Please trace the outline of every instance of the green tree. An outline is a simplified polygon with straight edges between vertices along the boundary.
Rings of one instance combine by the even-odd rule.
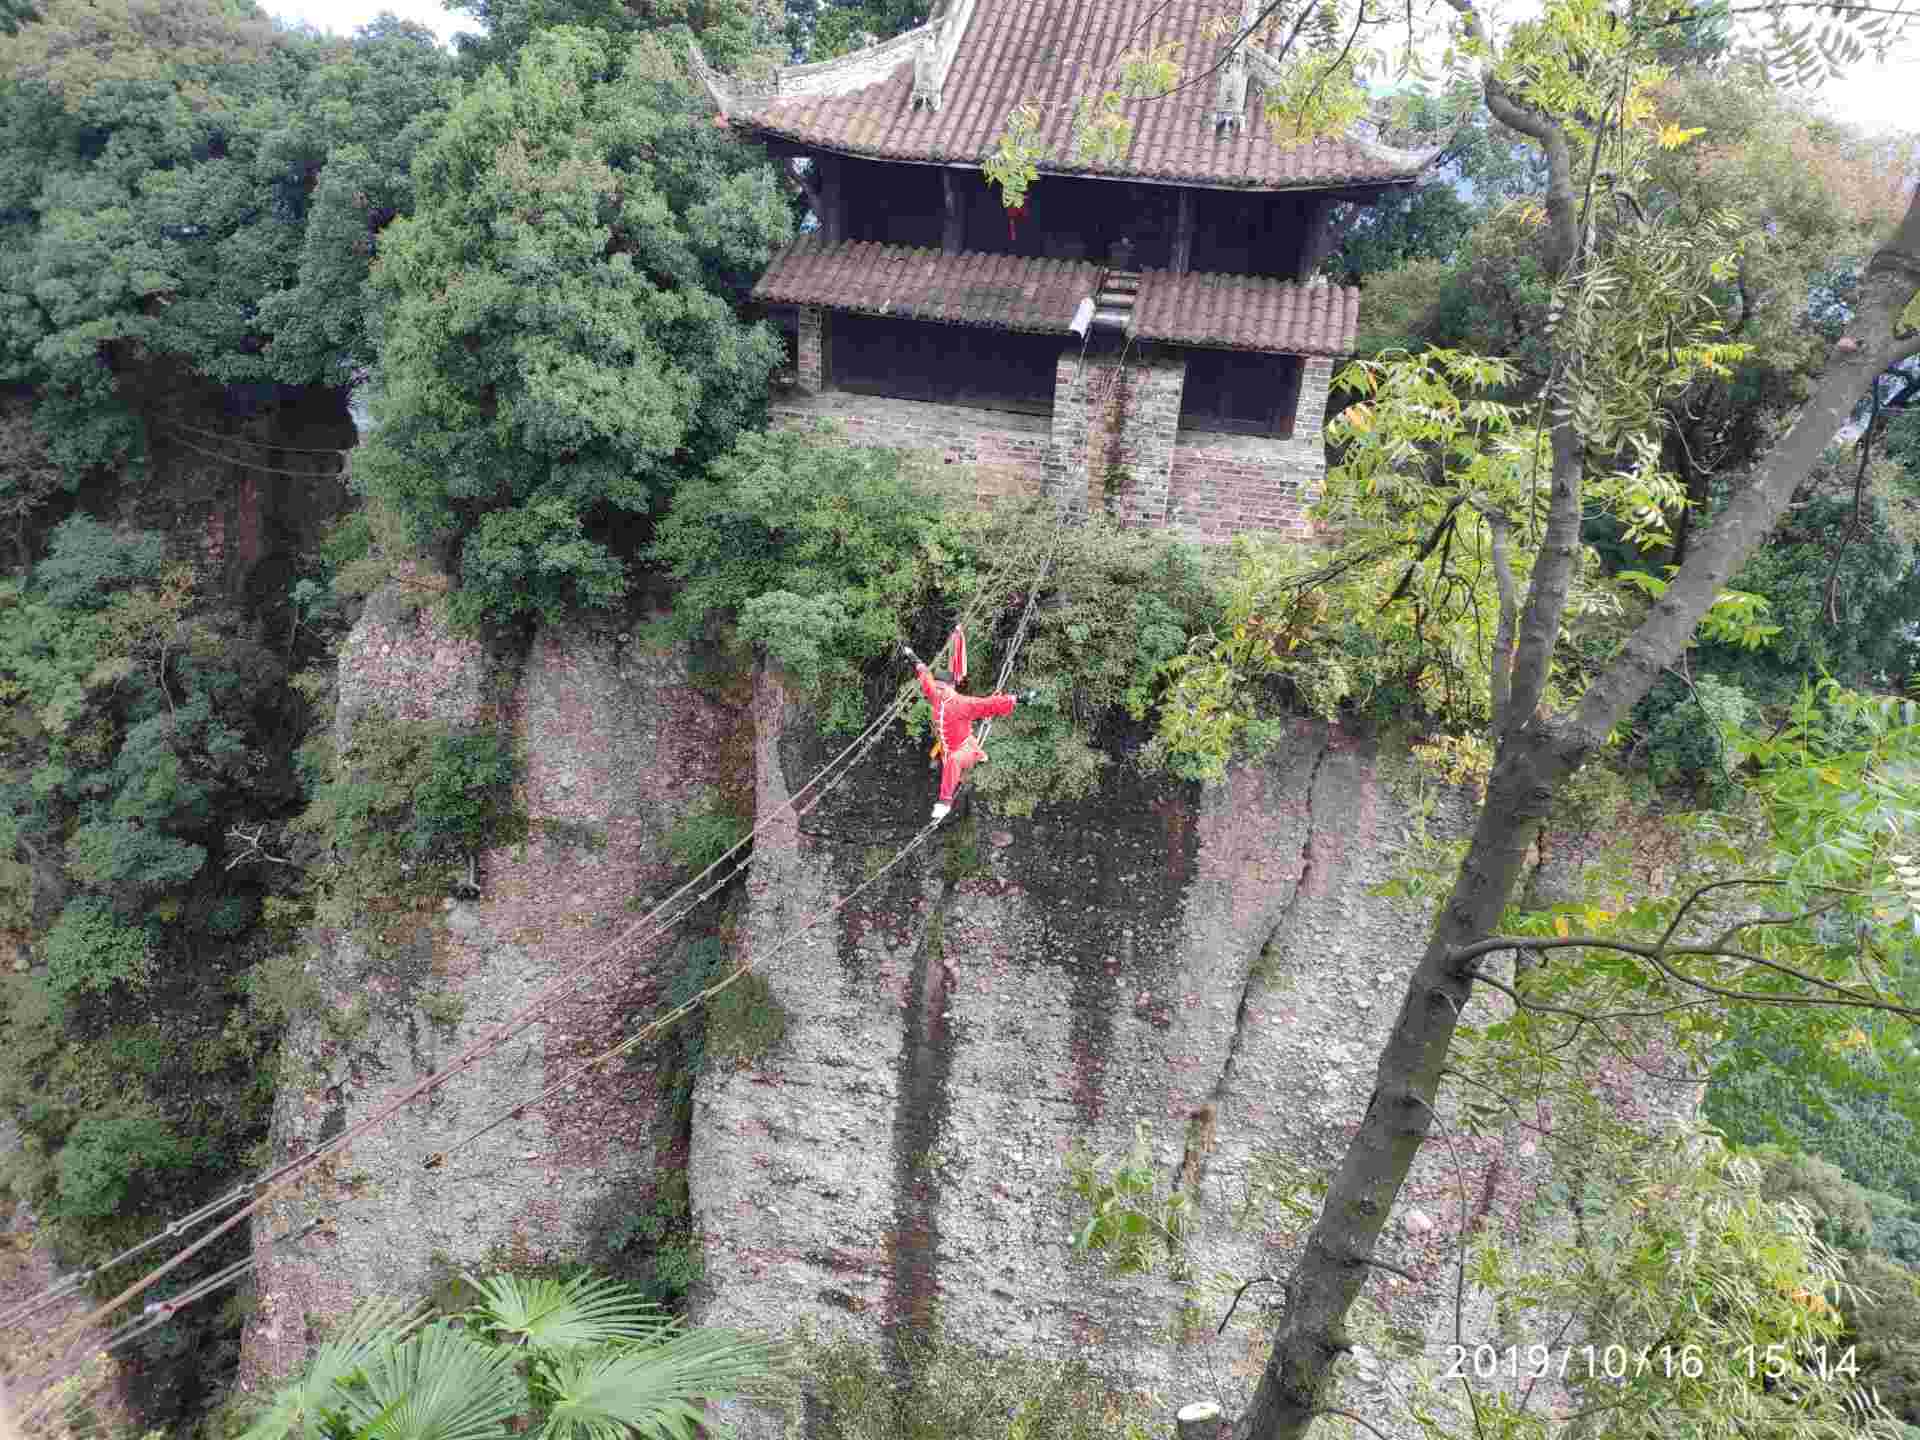
[[[1590,658],[1570,666],[1577,597],[1593,559],[1581,541],[1584,513],[1637,486],[1646,499],[1625,518],[1650,537],[1677,482],[1659,462],[1664,408],[1699,379],[1725,380],[1731,357],[1713,290],[1738,278],[1739,221],[1700,224],[1635,202],[1659,156],[1698,137],[1658,120],[1661,47],[1705,8],[1676,0],[1613,9],[1595,0],[1552,0],[1541,16],[1493,34],[1477,6],[1452,0],[1458,72],[1472,74],[1491,117],[1535,143],[1548,171],[1541,204],[1516,219],[1515,248],[1531,258],[1549,302],[1539,336],[1541,395],[1529,435],[1486,429],[1488,477],[1461,480],[1431,525],[1398,539],[1342,516],[1350,559],[1382,546],[1417,576],[1464,525],[1489,527],[1482,552],[1498,596],[1469,652],[1484,657],[1488,722],[1472,737],[1488,757],[1483,797],[1450,885],[1440,879],[1431,933],[1380,1056],[1376,1093],[1339,1163],[1273,1322],[1274,1346],[1251,1404],[1235,1423],[1238,1440],[1296,1440],[1325,1411],[1347,1320],[1414,1158],[1432,1131],[1441,1089],[1476,986],[1503,982],[1488,969],[1493,954],[1589,947],[1600,965],[1530,968],[1521,1004],[1574,983],[1625,985],[1620,1001],[1714,992],[1796,1014],[1802,1027],[1837,1042],[1839,1008],[1805,1002],[1840,998],[1860,1012],[1915,1016],[1859,977],[1852,943],[1823,944],[1811,911],[1854,907],[1839,938],[1873,933],[1875,907],[1906,916],[1904,856],[1885,816],[1899,784],[1868,764],[1876,802],[1840,846],[1816,828],[1846,808],[1815,767],[1783,766],[1824,803],[1781,805],[1782,869],[1757,877],[1798,929],[1795,954],[1816,970],[1747,972],[1707,940],[1687,948],[1709,973],[1673,965],[1666,949],[1699,900],[1628,905],[1630,936],[1504,934],[1528,850],[1562,788],[1602,748],[1663,671],[1679,662],[1733,576],[1774,529],[1841,424],[1882,373],[1920,351],[1920,194],[1908,199],[1848,296],[1844,343],[1831,350],[1795,419],[1760,457],[1648,606],[1593,638]],[[1374,13],[1342,6],[1323,28],[1291,23],[1278,5],[1262,9],[1250,33],[1281,69],[1264,106],[1286,134],[1307,137],[1341,131],[1367,108],[1362,82],[1372,54],[1355,42]],[[1418,383],[1374,404],[1416,361],[1361,379],[1361,401],[1335,437],[1379,459],[1362,473],[1420,488],[1444,437],[1409,445],[1408,427],[1432,422]],[[1807,74],[1861,53],[1859,36],[1845,25],[1788,34],[1797,6],[1769,6],[1775,67]],[[1126,57],[1118,75],[1123,131],[1126,95],[1168,94],[1181,77],[1179,57],[1157,52]],[[1037,171],[1024,117],[1010,124],[988,168],[1012,200]],[[1482,500],[1514,441],[1524,457],[1510,502]],[[1491,412],[1463,396],[1461,415],[1476,425]],[[1824,884],[1859,893],[1845,902],[1807,887]],[[1717,859],[1730,870],[1749,856],[1731,845]],[[1528,552],[1524,582],[1515,575],[1519,536]],[[1113,144],[1112,126],[1083,143]]]
[[[356,479],[458,559],[460,613],[503,620],[574,604],[611,605],[623,591],[621,566],[609,543],[622,516],[644,516],[688,469],[719,453],[759,412],[780,344],[766,325],[742,323],[734,310],[758,269],[791,234],[790,211],[763,159],[717,132],[660,46],[572,28],[539,32],[519,55],[511,77],[491,68],[461,99],[415,161],[416,212],[387,231],[372,282],[381,299],[378,428],[356,462]]]
[[[816,0],[786,0],[786,34],[796,56],[807,62],[825,60],[857,50],[870,37],[875,41],[889,39],[927,22],[931,10],[928,0]]]
[[[477,1301],[461,1313],[411,1321],[404,1307],[376,1303],[362,1310],[319,1347],[302,1374],[276,1394],[268,1411],[245,1432],[244,1440],[350,1436],[357,1440],[427,1440],[433,1437],[507,1436],[533,1428],[558,1440],[583,1440],[632,1433],[692,1440],[703,1420],[699,1403],[748,1391],[776,1374],[780,1356],[773,1347],[737,1331],[683,1328],[621,1285],[583,1275],[564,1282],[504,1275],[488,1279],[467,1278]]]
[[[1544,177],[1536,156],[1523,138],[1479,113],[1477,99],[1469,89],[1441,99],[1417,90],[1395,96],[1391,140],[1407,148],[1427,148],[1443,138],[1445,146],[1420,186],[1392,191],[1366,206],[1347,203],[1337,207],[1331,221],[1342,242],[1322,266],[1325,274],[1364,286],[1373,277],[1422,260],[1455,261],[1475,227],[1504,204],[1539,193]]]
[[[137,988],[145,985],[151,976],[151,945],[144,929],[119,923],[109,906],[96,899],[85,897],[69,902],[42,942],[42,955],[48,970],[47,985],[62,1001],[84,992],[101,993],[121,984]]]
[[[464,70],[476,76],[492,65],[510,68],[518,55],[541,31],[565,28],[590,29],[618,42],[651,34],[676,53],[684,53],[686,40],[697,39],[708,58],[729,69],[786,59],[773,48],[780,37],[781,17],[773,0],[635,0],[629,4],[608,0],[458,0],[448,8],[474,17],[484,28],[484,33],[461,33],[455,37]]]
[[[229,8],[209,0],[114,0],[103,6],[51,0],[45,22],[0,43],[0,380],[36,388],[36,426],[53,461],[75,479],[89,467],[142,457],[156,394],[178,391],[181,371],[213,385],[344,384],[372,358],[365,326],[364,283],[378,230],[410,202],[409,159],[449,98],[452,64],[422,27],[380,23],[346,44],[281,31],[250,5]]]
[[[76,1123],[59,1155],[57,1198],[60,1212],[65,1216],[98,1219],[113,1215],[126,1205],[132,1186],[151,1183],[192,1163],[194,1149],[152,1116],[89,1116]]]

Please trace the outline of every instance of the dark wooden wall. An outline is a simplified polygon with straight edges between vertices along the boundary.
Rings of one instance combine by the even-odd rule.
[[[827,384],[835,389],[944,404],[1047,414],[1052,411],[1057,363],[1064,344],[1059,335],[1034,335],[842,312],[828,315]]]
[[[1182,428],[1292,438],[1305,364],[1301,357],[1194,348],[1186,351],[1187,364],[1179,423]]]

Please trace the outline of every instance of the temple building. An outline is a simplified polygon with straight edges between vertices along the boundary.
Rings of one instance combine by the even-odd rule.
[[[941,0],[927,25],[832,61],[781,68],[755,81],[715,74],[695,49],[692,63],[730,125],[763,141],[804,192],[817,221],[763,275],[754,298],[787,322],[795,353],[772,409],[779,425],[838,419],[856,441],[931,449],[976,475],[980,501],[1035,492],[1208,540],[1246,531],[1306,532],[1305,510],[1324,475],[1323,426],[1332,369],[1354,346],[1360,292],[1314,275],[1334,244],[1333,207],[1416,184],[1437,153],[1398,150],[1354,136],[1285,147],[1262,119],[1261,81],[1277,69],[1259,48],[1206,38],[1224,0]],[[1127,103],[1133,130],[1124,154],[1106,164],[1077,159],[1071,139],[1075,100],[1117,87],[1120,55],[1175,40],[1186,83],[1165,98]],[[1024,206],[1010,212],[981,170],[1014,109],[1036,104],[1042,157]]]

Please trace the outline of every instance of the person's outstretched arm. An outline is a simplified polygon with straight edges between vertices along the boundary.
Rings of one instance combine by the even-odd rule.
[[[938,703],[933,676],[928,666],[909,648],[903,644],[901,648],[902,653],[915,668],[918,683],[929,704],[934,706]]]
[[[1009,693],[1002,693],[983,697],[963,697],[965,707],[962,713],[969,723],[982,719],[1006,716],[1014,710],[1018,699],[1027,697]]]

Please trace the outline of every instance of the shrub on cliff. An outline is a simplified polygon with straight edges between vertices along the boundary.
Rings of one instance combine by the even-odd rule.
[[[856,731],[872,717],[873,701],[864,682],[871,666],[897,684],[910,680],[896,653],[903,637],[931,656],[960,617],[969,616],[970,691],[991,690],[1024,616],[1028,628],[1009,687],[1036,690],[1038,699],[994,726],[991,765],[974,771],[969,783],[1011,813],[1030,813],[1036,804],[1085,795],[1113,757],[1141,753],[1172,660],[1221,615],[1220,596],[1199,551],[1163,534],[1118,531],[1100,523],[1059,526],[1048,504],[984,515],[934,489],[902,452],[850,445],[826,429],[749,435],[678,494],[651,553],[681,583],[671,627],[683,637],[699,633],[716,614],[732,620],[731,643],[755,647],[821,704],[830,733]],[[912,734],[930,733],[924,701],[909,714]]]
[[[986,544],[984,520],[955,512],[900,451],[843,444],[825,429],[808,435],[789,431],[745,434],[701,476],[679,489],[650,555],[683,585],[675,600],[673,628],[683,637],[696,634],[712,615],[732,617],[737,642],[757,647],[803,686],[824,698],[831,729],[856,729],[867,720],[860,669],[894,648],[914,616],[952,596],[975,593]]]

